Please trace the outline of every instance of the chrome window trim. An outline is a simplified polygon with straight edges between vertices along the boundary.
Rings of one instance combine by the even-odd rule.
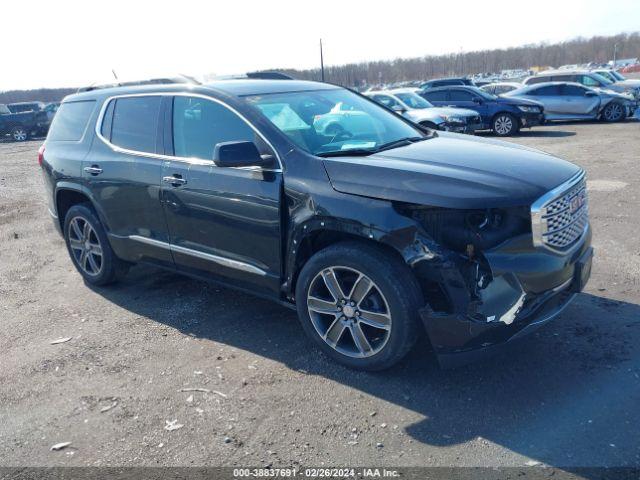
[[[547,203],[556,198],[582,181],[586,179],[586,173],[583,169],[567,181],[551,190],[536,200],[532,205],[530,210],[531,214],[532,235],[534,247],[547,249],[556,253],[565,255],[573,252],[581,242],[589,228],[590,222],[587,220],[584,230],[579,238],[575,241],[574,245],[566,250],[556,249],[543,242],[543,222],[544,208]]]
[[[102,104],[101,109],[95,124],[95,134],[103,143],[116,152],[131,155],[148,157],[166,161],[176,161],[190,164],[201,165],[207,165],[219,168],[228,168],[240,170],[271,172],[283,172],[283,165],[279,154],[272,144],[248,119],[235,109],[221,100],[205,95],[197,93],[181,92],[149,92],[147,93],[141,93],[114,95],[106,98]],[[102,136],[101,131],[103,121],[106,110],[110,102],[120,98],[141,97],[152,97],[157,96],[164,97],[168,96],[173,97],[179,96],[201,98],[221,105],[235,114],[247,124],[273,151],[278,162],[279,168],[269,169],[256,166],[242,167],[219,167],[211,160],[176,156],[144,152],[132,150],[117,146]]]
[[[129,235],[129,239],[161,248],[174,252],[192,256],[213,262],[223,266],[263,276],[267,275],[266,271],[255,266],[247,263],[212,254],[207,253],[168,243],[147,237],[138,235]]]

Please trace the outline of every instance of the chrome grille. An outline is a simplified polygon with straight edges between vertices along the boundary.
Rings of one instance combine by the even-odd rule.
[[[532,206],[532,229],[534,236],[534,244],[544,246],[553,250],[562,250],[571,246],[581,237],[588,225],[588,205],[585,175],[582,173],[557,189],[544,196]]]

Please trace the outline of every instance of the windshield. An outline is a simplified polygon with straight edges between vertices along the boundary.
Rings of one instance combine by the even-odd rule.
[[[622,81],[626,80],[626,77],[625,77],[620,73],[616,71],[613,70],[609,72],[617,81]]]
[[[596,73],[610,81],[615,82],[618,80],[611,72],[605,71],[598,71]]]
[[[408,124],[386,109],[346,89],[323,90],[294,92],[247,96],[246,100],[255,106],[280,130],[285,134],[298,146],[306,151],[315,155],[340,154],[368,154],[400,143],[404,140],[413,141],[426,138],[425,134]]]
[[[434,106],[423,98],[418,95],[414,93],[408,92],[402,92],[400,93],[395,93],[395,96],[399,98],[403,102],[409,106],[409,107],[418,109],[431,108]]]

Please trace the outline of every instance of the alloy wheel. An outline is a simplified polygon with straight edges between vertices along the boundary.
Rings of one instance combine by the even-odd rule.
[[[513,122],[511,117],[505,115],[498,117],[495,121],[494,126],[494,130],[500,135],[506,135],[510,133],[513,127]]]
[[[17,128],[13,130],[12,135],[13,139],[20,142],[26,140],[28,135],[26,130],[22,128]]]
[[[346,356],[357,358],[369,357],[378,353],[384,348],[390,336],[392,320],[388,303],[381,290],[369,277],[356,269],[340,266],[335,266],[324,269],[315,276],[310,285],[307,297],[307,305],[310,318],[317,333],[331,348]]]
[[[605,119],[610,122],[617,121],[622,117],[623,113],[622,106],[616,103],[613,103],[606,107],[605,112],[604,110]]]
[[[70,221],[69,228],[69,245],[76,262],[85,273],[91,276],[95,276],[99,274],[103,267],[103,250],[96,232],[87,220],[79,216],[74,218]]]

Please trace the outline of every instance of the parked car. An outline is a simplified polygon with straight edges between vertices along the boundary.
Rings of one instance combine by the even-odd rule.
[[[638,103],[630,95],[616,93],[610,90],[596,89],[589,88],[577,83],[555,82],[537,83],[507,93],[504,97],[533,100],[544,105],[546,120],[577,120],[600,119],[610,122],[615,122],[623,120],[627,117],[633,115]]]
[[[524,146],[446,132],[426,131],[355,92],[328,84],[290,80],[232,80],[203,85],[159,85],[97,90],[71,95],[63,101],[38,156],[54,225],[62,232],[73,266],[90,286],[114,282],[131,264],[142,262],[243,290],[297,310],[304,331],[328,357],[350,367],[367,370],[386,368],[404,358],[424,328],[441,363],[447,366],[472,360],[536,329],[562,311],[589,279],[592,254],[584,170],[572,164]],[[314,120],[341,105],[351,105],[380,128],[375,131],[335,136],[314,127]]]
[[[7,106],[12,113],[19,113],[36,111],[42,111],[46,105],[42,102],[19,102],[15,103],[7,104]]]
[[[473,110],[454,108],[441,108],[435,107],[416,93],[416,89],[406,88],[400,89],[367,92],[365,95],[371,98],[378,103],[404,116],[414,122],[428,128],[461,133],[472,133],[481,126],[481,120],[479,114]]]
[[[490,94],[476,87],[461,86],[435,88],[424,91],[419,94],[435,106],[446,106],[471,109],[480,114],[482,122],[481,129],[490,130],[500,136],[507,136],[515,134],[523,127],[530,127],[542,124],[544,120],[544,107],[539,103],[524,99],[501,97]]]
[[[45,135],[48,129],[49,123],[46,113],[39,111],[27,111],[19,113],[13,113],[7,105],[0,104],[0,138],[10,135],[13,140],[19,142],[28,140],[30,136]]]
[[[500,95],[514,90],[522,87],[522,83],[514,82],[496,82],[480,86],[480,89],[488,93],[495,95]]]
[[[440,87],[456,85],[462,85],[475,86],[474,82],[470,78],[464,77],[454,77],[450,78],[435,79],[424,82],[418,87],[423,90]]]
[[[612,90],[619,93],[631,93],[636,99],[640,100],[640,86],[631,83],[617,82],[615,83],[599,74],[588,70],[557,70],[555,71],[545,71],[535,76],[526,78],[523,82],[524,85],[531,85],[537,83],[552,82],[572,82],[581,84],[587,87],[606,89]]]
[[[617,71],[612,69],[595,69],[594,72],[604,77],[617,84],[626,86],[630,88],[640,88],[640,79],[628,79],[623,75]]]
[[[359,105],[345,102],[338,102],[326,113],[316,115],[313,120],[313,126],[316,132],[322,135],[337,137],[341,137],[346,136],[355,137],[363,135],[373,135],[382,128],[375,118],[363,111],[359,109]],[[298,122],[296,112],[286,106],[281,109],[278,105],[279,112],[273,115],[274,120],[288,130],[305,128],[306,124],[302,124]],[[314,104],[311,108],[317,107]]]

